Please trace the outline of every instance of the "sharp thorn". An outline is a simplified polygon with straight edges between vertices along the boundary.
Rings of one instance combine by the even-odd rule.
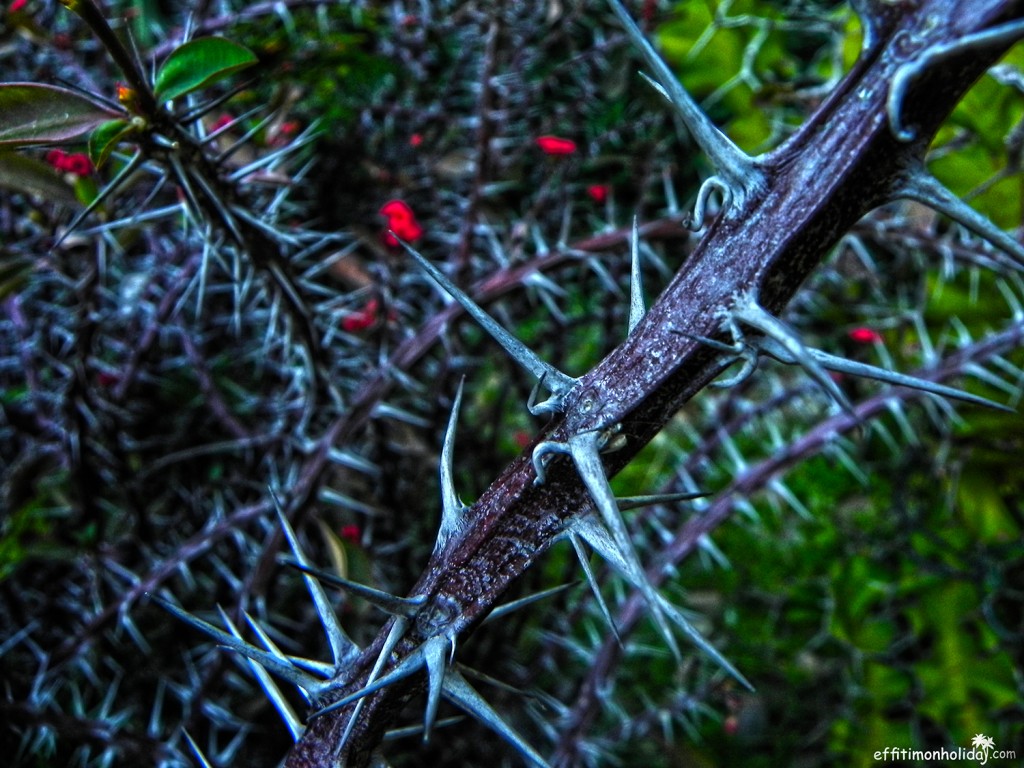
[[[550,389],[556,397],[562,395],[576,385],[576,381],[542,360],[516,337],[506,330],[492,318],[467,294],[458,287],[438,268],[413,248],[395,235],[398,240],[423,270],[444,290],[451,295],[474,320],[521,366],[539,379],[544,377]]]
[[[905,177],[901,186],[893,192],[896,197],[911,199],[926,205],[963,226],[1009,256],[1019,269],[1024,269],[1024,247],[1011,236],[996,226],[993,222],[956,196],[923,168],[918,166]]]
[[[465,679],[457,670],[451,670],[445,678],[443,685],[443,694],[453,703],[493,730],[510,744],[524,757],[540,768],[550,768],[547,762],[509,725],[503,721],[495,711]]]
[[[719,173],[728,178],[731,183],[740,187],[751,186],[760,183],[761,174],[753,161],[718,129],[696,103],[636,24],[620,0],[608,0],[612,10],[619,19],[632,43],[637,47],[654,73],[660,90],[673,105],[698,145],[711,161]]]
[[[690,501],[711,496],[713,492],[680,492],[675,493],[621,497],[617,498],[618,507],[622,512],[643,507],[662,504],[669,504],[682,501]]]
[[[187,730],[183,730],[183,734],[185,738],[196,757],[199,761],[202,768],[214,768],[207,759],[201,749]]]
[[[331,573],[288,559],[284,559],[283,563],[323,582],[343,590],[347,593],[365,600],[379,609],[392,615],[409,617],[413,617],[425,603],[427,599],[427,595],[420,595],[413,598],[395,596],[381,590],[357,583]]]
[[[590,564],[588,553],[584,549],[579,535],[570,532],[569,537],[585,576],[599,608],[605,620],[612,632],[620,648],[624,647],[619,632],[609,608],[602,594]]]
[[[443,442],[440,464],[440,478],[442,502],[442,517],[434,549],[435,552],[443,549],[445,544],[463,527],[465,507],[456,493],[453,472],[453,458],[456,427],[463,394],[464,378],[459,384]]]
[[[676,658],[680,658],[679,649],[660,609],[657,594],[648,580],[634,548],[624,521],[607,478],[600,456],[599,434],[595,432],[585,432],[570,438],[568,446],[578,472],[605,525],[611,533],[619,554],[626,562],[632,572],[635,584],[649,605],[654,620]]]
[[[554,596],[574,587],[577,583],[570,583],[561,585],[538,592],[516,600],[495,607],[482,622],[482,624],[490,623],[541,600]]]
[[[638,219],[634,216],[632,225],[631,244],[630,307],[628,323],[628,334],[631,334],[643,318],[646,312],[643,291],[640,257]]]
[[[755,691],[754,687],[716,648],[695,629],[678,608],[663,598],[660,605],[669,618],[691,641],[697,648],[710,658],[736,680],[750,691]]]
[[[452,642],[446,635],[438,635],[428,639],[424,645],[425,664],[428,675],[427,705],[425,709],[423,742],[428,742],[435,720],[444,682],[446,675]]]
[[[337,667],[341,667],[356,656],[359,652],[358,646],[348,637],[341,625],[327,596],[319,582],[312,575],[304,574],[304,580],[312,598],[332,651],[332,659]],[[271,495],[279,521],[296,561],[302,566],[311,567],[300,546],[296,535],[284,513],[277,495],[271,489]]]

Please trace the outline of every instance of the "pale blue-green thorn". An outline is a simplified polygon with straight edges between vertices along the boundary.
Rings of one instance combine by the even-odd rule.
[[[586,432],[571,437],[568,442],[569,450],[579,475],[601,517],[611,534],[621,557],[626,560],[636,577],[637,587],[648,604],[655,623],[663,635],[675,658],[680,659],[679,649],[660,609],[657,594],[646,577],[615,499],[600,457],[601,435],[597,432]]]
[[[454,704],[490,728],[505,740],[525,758],[541,768],[551,768],[548,764],[522,737],[516,730],[502,720],[497,713],[465,679],[457,670],[450,670],[443,683],[443,694]]]
[[[337,667],[344,666],[359,653],[359,648],[346,634],[337,617],[326,593],[315,577],[305,573],[303,577],[314,604],[332,651],[332,659]],[[308,568],[312,566],[302,550],[295,533],[284,513],[276,494],[271,489],[271,494],[277,515],[295,559],[299,564]]]
[[[413,617],[427,601],[427,595],[419,595],[415,597],[399,597],[375,588],[360,584],[328,572],[288,559],[283,559],[285,564],[315,578],[319,581],[341,589],[351,595],[365,600],[375,607],[391,615]]]
[[[556,454],[570,454],[570,450],[567,444],[556,441],[543,441],[535,446],[532,452],[532,461],[536,476],[534,480],[534,485],[543,485],[546,480],[546,466],[551,457]]]
[[[518,610],[541,600],[550,598],[577,585],[573,583],[561,585],[544,590],[495,607],[481,623],[486,624],[496,621]]]
[[[384,742],[393,741],[410,737],[422,733],[423,729],[423,725],[413,725],[405,727],[386,731],[383,737]],[[435,723],[434,728],[437,729],[460,723],[465,720],[465,716],[461,715],[440,719]]]
[[[675,108],[697,144],[713,164],[717,172],[726,177],[731,184],[743,187],[759,182],[762,175],[752,160],[719,130],[692,98],[669,67],[659,55],[619,0],[609,0],[610,6],[622,24],[628,36],[641,53],[647,64],[654,72],[659,89]]]
[[[243,612],[247,622],[267,651],[286,659],[298,668],[305,669],[316,673],[325,678],[331,678],[336,671],[333,665],[315,660],[294,656],[283,652],[257,622],[248,612]]]
[[[314,719],[347,706],[408,677],[422,670],[426,664],[425,650],[427,646],[424,644],[419,646],[411,652],[386,674],[367,684],[362,688],[310,714],[309,719]]]
[[[65,230],[51,248],[56,249],[68,236],[74,232],[84,219],[104,202],[112,193],[116,191],[129,176],[135,172],[144,161],[143,152],[138,152],[97,195],[85,208],[75,215]]]
[[[367,685],[377,680],[380,673],[386,665],[398,643],[404,635],[410,621],[404,617],[399,616],[395,620],[390,629],[367,680]],[[365,699],[359,699],[355,707],[339,742],[338,750],[344,747],[355,725],[358,721],[361,710],[365,703]]]
[[[705,336],[688,333],[676,330],[675,333],[694,340],[715,350],[727,353],[733,358],[729,364],[742,359],[742,364],[738,372],[729,377],[712,382],[711,386],[715,388],[727,388],[735,386],[746,380],[755,372],[758,362],[757,351],[748,344],[735,340],[731,345]],[[734,338],[736,334],[736,328],[732,325]]]
[[[183,729],[183,734],[185,738],[196,757],[199,761],[202,768],[214,768],[209,761],[208,761],[203,752],[188,731]]]
[[[754,687],[738,669],[719,651],[688,621],[680,610],[664,598],[660,598],[662,608],[668,617],[690,640],[695,646],[728,674],[749,690],[754,691]]]
[[[435,552],[442,550],[448,541],[461,530],[465,523],[465,506],[460,499],[455,488],[453,472],[454,448],[456,427],[463,394],[464,378],[459,384],[453,405],[443,443],[440,461],[440,477],[442,508],[441,521],[434,549]]]
[[[811,520],[813,517],[808,509],[790,489],[778,478],[774,478],[768,482],[768,489],[772,491],[786,502],[796,512],[798,516],[806,520]]]
[[[743,337],[737,323],[741,322],[763,333],[767,338],[775,341],[793,357],[795,363],[801,366],[807,374],[850,415],[855,415],[852,405],[842,391],[795,333],[784,322],[770,314],[758,305],[751,297],[747,296],[735,302],[730,312],[729,324],[738,341]]]
[[[931,46],[914,59],[900,66],[893,77],[888,92],[886,108],[891,131],[898,140],[908,142],[916,138],[916,132],[903,127],[901,116],[904,99],[909,86],[929,68],[945,59],[963,54],[972,50],[982,50],[986,48],[1011,44],[1024,36],[1024,20],[1019,19],[983,31],[970,34],[953,41]]]
[[[693,212],[688,221],[683,224],[693,232],[700,231],[704,226],[708,203],[711,193],[716,190],[720,193],[722,201],[722,211],[726,210],[732,202],[732,190],[719,176],[711,176],[702,183],[696,199]]]
[[[643,290],[640,256],[638,218],[634,216],[632,226],[631,243],[630,305],[627,334],[631,334],[643,318],[646,312]]]
[[[878,24],[873,6],[873,0],[851,0],[851,4],[861,24],[863,37],[861,45],[861,51],[864,52],[871,50],[879,40]]]
[[[437,635],[428,639],[424,644],[424,655],[428,678],[427,701],[424,716],[424,730],[423,739],[424,743],[428,742],[435,721],[450,657],[454,651],[454,643],[447,635]]]
[[[422,269],[466,311],[518,364],[539,379],[543,378],[557,400],[576,385],[576,380],[568,376],[542,360],[515,336],[506,330],[489,315],[467,294],[458,287],[438,268],[413,248],[395,235],[395,236]]]
[[[822,368],[844,374],[868,378],[892,385],[910,388],[934,395],[983,406],[1010,413],[1017,413],[1014,409],[980,396],[932,381],[836,356],[808,347],[807,352]],[[790,351],[772,339],[763,339],[758,342],[761,351],[786,364],[792,364],[796,362]]]
[[[159,596],[151,593],[150,597],[162,607],[181,621],[205,633],[222,645],[260,663],[270,671],[314,696],[324,689],[325,682],[303,672],[294,666],[289,660],[254,647],[211,624],[190,614]]]
[[[264,692],[280,715],[294,741],[298,741],[304,730],[297,716],[277,685],[262,665],[251,659],[245,659]],[[272,653],[284,659],[285,657],[256,624],[252,617],[245,613],[246,618],[251,627],[255,629],[265,647]],[[234,637],[239,640],[243,639],[238,629],[224,610],[218,605],[218,610],[222,620]]]
[[[667,504],[683,501],[690,501],[710,496],[712,492],[682,492],[622,497],[616,499],[620,511],[627,511],[648,506]]]
[[[570,531],[569,538],[601,613],[612,632],[619,646],[623,647],[621,637],[610,610],[601,592],[591,566],[588,553],[584,550],[580,536]]]
[[[894,192],[894,197],[910,199],[926,205],[960,224],[1012,258],[1018,268],[1024,268],[1024,247],[1007,233],[995,225],[992,221],[959,198],[920,166],[906,175],[902,183]]]

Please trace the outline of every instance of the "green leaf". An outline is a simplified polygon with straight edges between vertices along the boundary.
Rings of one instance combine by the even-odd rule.
[[[220,37],[209,37],[191,41],[180,46],[171,53],[156,76],[155,95],[162,101],[171,100],[194,91],[257,63],[258,59],[253,52],[244,46]]]
[[[0,84],[0,146],[15,147],[49,143],[67,143],[94,129],[98,125],[119,114],[71,90],[55,86],[30,83]]]
[[[135,126],[126,120],[119,119],[104,123],[93,131],[89,137],[88,146],[88,154],[95,167],[100,168],[108,158],[111,152],[123,138],[135,130]]]
[[[43,198],[49,201],[71,205],[76,203],[75,196],[69,187],[51,167],[42,161],[12,152],[0,152],[0,187],[35,197]]]

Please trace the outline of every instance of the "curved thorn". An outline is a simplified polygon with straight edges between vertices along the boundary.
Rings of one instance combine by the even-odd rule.
[[[412,598],[400,597],[344,578],[290,559],[284,559],[283,563],[321,581],[343,590],[347,593],[363,599],[386,613],[398,616],[413,617],[427,600],[427,595],[420,595]]]
[[[704,226],[707,206],[711,193],[716,190],[720,193],[722,200],[722,210],[727,209],[732,201],[732,189],[720,177],[713,175],[705,180],[699,189],[693,212],[689,220],[684,225],[692,231],[696,232],[701,230]]]
[[[708,157],[718,172],[727,177],[732,183],[742,186],[761,176],[752,160],[719,130],[695,102],[637,25],[619,0],[608,0],[611,8],[622,24],[629,38],[642,54],[649,67],[654,71],[660,90],[674,106],[699,147]]]
[[[509,725],[503,721],[497,713],[464,678],[457,670],[451,670],[445,678],[443,685],[443,694],[452,702],[485,725],[489,727],[516,749],[523,756],[541,768],[550,768],[547,762]]]
[[[569,537],[585,576],[598,605],[599,609],[612,632],[620,648],[624,647],[617,627],[607,604],[601,592],[590,564],[589,557],[583,548],[579,535],[570,532]]]
[[[542,360],[520,340],[505,329],[492,318],[467,294],[455,285],[444,273],[408,244],[395,235],[396,238],[422,269],[466,311],[518,364],[538,378],[547,377],[551,391],[556,395],[563,394],[576,385],[576,380],[568,376]]]
[[[839,387],[829,376],[792,329],[782,321],[768,313],[749,297],[736,302],[732,308],[730,321],[733,326],[739,321],[763,333],[767,337],[774,340],[792,355],[796,363],[802,367],[823,390],[827,393],[850,415],[854,415],[852,405]],[[733,332],[741,334],[737,326]]]
[[[1006,232],[997,227],[994,223],[951,192],[923,168],[919,166],[908,174],[901,186],[894,191],[894,197],[911,199],[926,205],[963,226],[995,247],[1009,255],[1016,263],[1017,267],[1024,269],[1024,247]]]
[[[325,592],[317,580],[309,574],[305,574],[304,578],[307,588],[311,595],[331,648],[333,661],[339,667],[346,663],[359,653],[358,647],[347,635],[341,625]],[[270,491],[277,515],[292,552],[297,562],[306,567],[312,567],[303,552],[293,529],[287,519],[276,493]]]
[[[930,67],[943,60],[970,51],[1011,44],[1024,36],[1024,20],[1019,19],[982,31],[967,35],[954,41],[934,45],[924,51],[913,60],[899,67],[891,81],[886,107],[891,131],[897,139],[906,143],[916,138],[916,132],[903,127],[901,117],[904,98],[910,85]]]
[[[584,432],[569,439],[568,446],[578,472],[602,519],[613,537],[620,556],[626,560],[635,575],[637,587],[648,604],[655,622],[676,658],[680,658],[679,649],[660,609],[656,592],[646,577],[611,489],[600,456],[600,435],[595,432]]]
[[[443,549],[447,541],[460,530],[464,522],[465,507],[459,498],[455,489],[453,473],[453,459],[456,425],[461,404],[465,378],[459,384],[443,442],[440,464],[440,478],[442,502],[442,517],[434,549],[436,551]]]
[[[428,678],[427,704],[425,708],[423,742],[428,742],[435,721],[447,668],[447,657],[449,653],[449,648],[453,645],[450,639],[443,635],[438,635],[428,639],[424,645],[424,655]]]
[[[556,586],[498,606],[491,611],[481,623],[483,625],[501,618],[515,611],[539,601],[558,594],[575,586],[578,582]]]
[[[667,504],[683,501],[690,501],[711,496],[713,492],[679,492],[675,493],[620,497],[616,498],[618,506],[621,511],[626,511],[652,505]]]
[[[148,595],[160,606],[180,620],[210,636],[220,644],[258,662],[275,674],[293,684],[304,689],[312,695],[324,688],[324,682],[301,671],[288,660],[254,647],[211,624],[189,614],[174,604],[155,594]]]
[[[534,485],[543,485],[546,480],[546,467],[548,459],[554,454],[569,454],[571,449],[564,443],[553,441],[543,441],[535,446],[532,453],[532,461],[536,475],[534,481]]]
[[[310,714],[309,721],[344,707],[384,688],[410,676],[423,669],[426,663],[425,654],[425,646],[421,645],[404,658],[391,670],[385,675],[372,682],[368,682],[363,688],[328,705]]]
[[[731,345],[708,337],[686,333],[678,330],[673,332],[697,341],[716,350],[730,353],[734,359],[729,364],[741,359],[743,363],[739,371],[735,374],[725,379],[715,381],[710,385],[715,388],[727,388],[738,385],[745,381],[755,372],[758,363],[757,350],[737,339],[738,332],[734,325],[730,325],[735,340]]]
[[[631,334],[636,327],[643,318],[646,312],[643,291],[639,247],[639,233],[637,216],[633,217],[631,240],[630,307],[627,334]]]
[[[835,356],[812,348],[807,351],[823,368],[845,374],[863,377],[894,385],[916,389],[931,394],[983,406],[1010,413],[1017,413],[1014,409],[980,396],[932,381]],[[761,342],[763,351],[783,363],[791,364],[795,362],[789,352],[771,340],[766,339]]]

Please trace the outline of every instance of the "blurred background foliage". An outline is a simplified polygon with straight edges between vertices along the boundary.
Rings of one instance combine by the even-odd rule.
[[[1019,416],[885,396],[871,383],[840,381],[855,403],[878,399],[877,419],[767,475],[758,492],[733,498],[729,521],[671,566],[665,589],[758,689],[743,692],[699,656],[676,666],[648,622],[641,622],[590,703],[579,687],[610,638],[592,601],[580,590],[474,636],[459,658],[505,681],[542,692],[523,723],[542,753],[563,748],[582,764],[664,766],[866,766],[885,747],[966,747],[978,732],[1024,754],[1024,472],[1024,433]],[[531,2],[188,4],[166,1],[112,3],[111,17],[126,16],[144,53],[162,47],[187,16],[257,52],[261,70],[223,109],[238,136],[258,124],[245,110],[267,104],[279,110],[242,151],[264,153],[312,125],[319,134],[302,159],[310,170],[292,190],[292,225],[343,234],[345,254],[321,283],[340,297],[341,318],[379,298],[388,311],[357,333],[334,331],[336,381],[348,398],[444,305],[381,240],[381,204],[401,197],[424,226],[423,252],[454,265],[464,281],[487,279],[498,268],[561,253],[567,258],[489,308],[550,362],[577,376],[611,350],[625,332],[628,263],[621,237],[598,249],[592,242],[640,221],[677,220],[708,169],[658,94],[635,75],[636,60],[604,5],[554,0]],[[260,438],[235,449],[206,410],[211,385],[159,342],[130,393],[131,419],[114,409],[97,458],[126,483],[82,486],[27,423],[34,389],[52,387],[66,419],[76,398],[106,401],[131,351],[112,343],[87,358],[93,391],[73,391],[60,366],[47,364],[31,387],[22,378],[24,331],[9,303],[4,326],[0,437],[4,511],[0,542],[5,740],[20,766],[186,763],[181,724],[217,748],[218,764],[270,765],[287,748],[287,735],[244,673],[150,606],[131,606],[135,621],[97,630],[89,621],[176,552],[213,517],[256,503],[270,479],[295,479],[299,450],[273,443],[274,428],[297,420],[286,406],[287,366],[275,367],[245,333],[223,335],[199,321],[209,377],[228,411]],[[402,594],[426,562],[436,531],[435,461],[456,381],[469,372],[455,467],[462,496],[469,502],[538,431],[522,406],[533,383],[498,357],[482,333],[462,322],[401,377],[403,385],[387,402],[401,418],[372,420],[324,480],[306,534],[324,566]],[[918,205],[887,206],[856,226],[792,305],[788,319],[814,346],[908,372],[1022,319],[1020,278],[990,270],[984,245]],[[847,4],[812,0],[640,2],[632,7],[691,93],[743,149],[766,152],[792,134],[853,63],[861,27]],[[740,475],[784,453],[832,416],[829,403],[795,372],[768,364],[740,387],[703,392],[614,482],[622,495],[692,487],[723,494]],[[937,135],[930,166],[940,179],[1005,229],[1021,227],[1024,49],[1018,48],[975,86]],[[43,259],[70,210],[13,190],[3,192],[0,277],[41,322],[64,328],[58,309],[79,309],[87,235]],[[269,515],[166,580],[197,611],[250,599],[304,653],[317,654],[295,575],[277,572],[246,593],[271,525]],[[115,77],[83,27],[52,2],[8,3],[0,36],[5,79],[70,79],[110,97]],[[131,279],[153,268],[146,234],[130,226],[112,234],[116,285],[101,307],[104,333],[123,340],[134,328]],[[388,753],[395,766],[480,764],[497,759],[489,740],[442,728],[429,748],[409,739]],[[1019,348],[991,365],[965,364],[962,386],[1019,407],[1024,356]],[[706,502],[633,514],[638,547],[652,561]],[[696,241],[677,234],[644,242],[648,293],[653,298]],[[521,587],[523,591],[579,578],[572,551],[559,544]],[[340,608],[347,630],[365,642],[380,620],[355,601]],[[46,664],[77,636],[84,661],[53,676]],[[568,157],[544,156],[534,142],[543,134],[570,138],[578,149]],[[592,718],[583,734],[567,735],[560,718],[575,707]],[[497,689],[491,698],[502,713],[522,711],[522,697]],[[231,290],[222,287],[204,313],[227,316]],[[161,242],[168,252],[196,248],[170,228]],[[625,603],[622,583],[601,574],[610,604]],[[163,294],[150,286],[140,312],[153,313]],[[90,716],[110,727],[109,738],[86,732]],[[59,338],[49,338],[47,355],[67,360]],[[136,646],[149,649],[137,663],[123,655]]]

